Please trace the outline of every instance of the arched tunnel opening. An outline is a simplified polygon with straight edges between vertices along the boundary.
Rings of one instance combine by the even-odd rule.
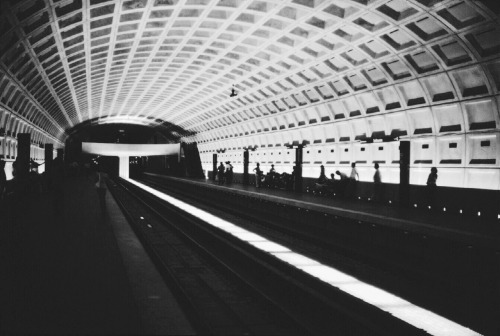
[[[65,144],[65,162],[69,165],[76,163],[80,165],[93,164],[100,165],[113,176],[119,176],[119,161],[117,157],[124,154],[116,153],[114,157],[112,152],[107,151],[107,155],[98,155],[98,153],[90,153],[82,150],[82,143],[141,145],[181,144],[179,152],[167,155],[141,155],[141,150],[137,149],[127,154],[129,177],[137,177],[144,172],[158,173],[172,176],[201,178],[203,175],[200,158],[196,143],[189,144],[181,143],[182,137],[193,133],[172,125],[166,126],[164,122],[161,127],[154,127],[130,124],[111,124],[99,125],[89,122],[74,127],[70,132]]]

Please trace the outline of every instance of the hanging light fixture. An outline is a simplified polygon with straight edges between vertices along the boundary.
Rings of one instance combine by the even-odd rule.
[[[229,97],[236,97],[237,95],[237,94],[234,88],[234,84],[233,87],[231,89],[231,93]]]

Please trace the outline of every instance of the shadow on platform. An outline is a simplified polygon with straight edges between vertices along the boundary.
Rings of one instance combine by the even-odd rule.
[[[68,179],[59,198],[50,193],[30,196],[11,204],[3,204],[0,234],[0,334],[138,334],[141,330],[141,323],[113,232],[107,218],[101,218],[97,196],[91,180],[83,178]]]

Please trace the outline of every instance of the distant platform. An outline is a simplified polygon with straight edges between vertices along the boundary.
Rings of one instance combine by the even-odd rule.
[[[433,212],[423,208],[401,208],[395,205],[383,204],[354,199],[347,200],[336,197],[329,197],[270,188],[256,188],[255,186],[236,183],[229,185],[220,185],[210,180],[171,177],[157,174],[145,173],[148,175],[165,179],[172,179],[186,183],[202,185],[211,188],[223,189],[238,194],[271,202],[275,202],[312,211],[318,211],[327,214],[394,228],[411,232],[434,236],[458,241],[464,244],[477,245],[494,248],[500,247],[500,224],[494,220],[486,220],[482,218],[438,212]]]

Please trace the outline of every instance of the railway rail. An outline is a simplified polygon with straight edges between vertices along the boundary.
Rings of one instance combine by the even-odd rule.
[[[362,225],[357,222],[328,226],[319,221],[315,221],[314,214],[306,210],[290,209],[289,220],[278,217],[282,215],[265,210],[266,206],[262,203],[261,208],[249,199],[246,207],[238,206],[241,201],[230,197],[222,201],[216,196],[207,198],[207,193],[187,190],[179,184],[149,175],[140,179],[143,183],[207,210],[223,218],[233,221],[255,233],[263,235],[285,246],[291,246],[308,256],[328,265],[333,266],[379,287],[383,288],[451,319],[488,335],[497,328],[494,308],[498,302],[498,290],[493,283],[489,286],[473,286],[479,283],[469,280],[471,276],[488,283],[494,280],[481,278],[486,274],[467,274],[466,266],[453,259],[451,264],[442,264],[433,259],[432,246],[439,245],[440,241],[433,241],[432,237],[418,237],[404,233],[387,232],[387,245],[398,239],[408,244],[405,253],[395,254],[383,249],[366,249],[355,244],[356,237],[347,237],[340,231],[344,224],[352,227]],[[471,251],[466,247],[455,247],[448,251],[451,258],[456,255],[458,259]],[[296,225],[292,217],[310,217],[310,225],[304,226]],[[337,222],[342,222],[343,218],[330,218]],[[418,248],[412,253],[413,244]],[[488,255],[482,251],[481,255]]]
[[[168,284],[172,287],[190,320],[200,334],[282,335],[324,335],[328,334],[347,335],[428,335],[423,331],[393,316],[326,284],[318,279],[276,259],[227,233],[207,225],[203,220],[181,210],[124,180],[118,179],[112,185],[110,189]]]

